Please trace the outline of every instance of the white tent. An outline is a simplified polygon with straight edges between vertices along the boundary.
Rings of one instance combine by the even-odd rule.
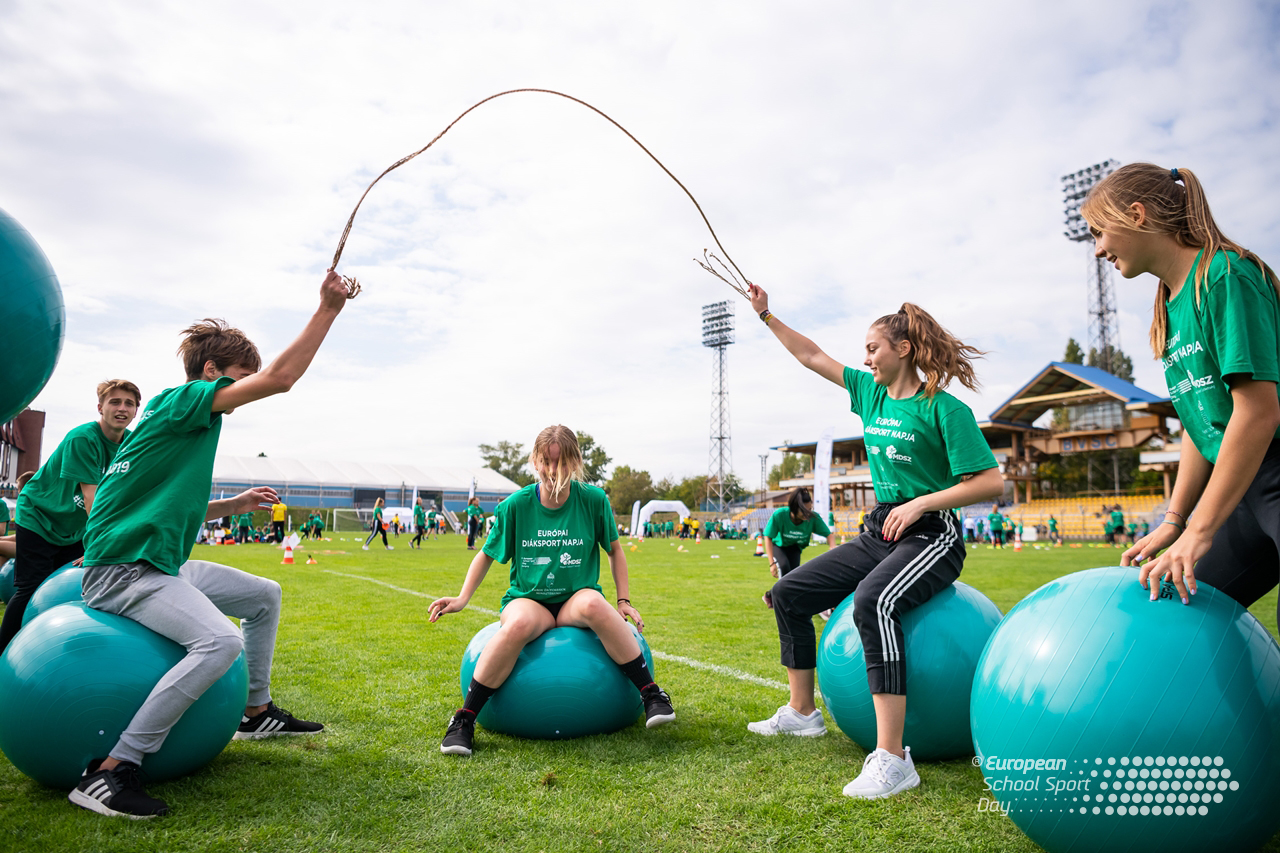
[[[683,502],[667,500],[653,500],[641,507],[639,500],[633,505],[631,531],[633,536],[643,536],[643,525],[648,522],[655,512],[677,512],[681,519],[689,517],[690,511]]]

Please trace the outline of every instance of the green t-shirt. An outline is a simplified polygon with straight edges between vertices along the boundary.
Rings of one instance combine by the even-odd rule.
[[[989,527],[992,532],[1000,532],[1003,530],[1004,522],[1003,516],[997,512],[992,512],[987,517]]]
[[[815,513],[798,525],[793,522],[789,507],[783,507],[776,510],[770,517],[766,525],[764,533],[774,544],[780,547],[797,546],[802,549],[809,545],[811,534],[826,536],[830,535],[830,530],[822,518]]]
[[[121,446],[108,441],[98,422],[89,422],[71,430],[24,488],[17,499],[17,509],[21,526],[36,533],[49,543],[61,546],[74,544],[83,537],[87,519],[80,483],[97,485]]]
[[[1048,524],[1050,532],[1056,532],[1058,524],[1056,518],[1050,518]]]
[[[1211,463],[1216,463],[1225,428],[1233,410],[1233,402],[1225,378],[1234,374],[1270,382],[1280,381],[1280,301],[1274,288],[1253,262],[1242,260],[1233,252],[1218,252],[1211,261],[1196,304],[1194,267],[1177,295],[1167,303],[1169,320],[1167,349],[1162,362],[1170,395],[1180,420],[1198,451]]]
[[[1119,531],[1124,529],[1124,515],[1122,511],[1117,510],[1110,513],[1110,528],[1114,531]]]
[[[889,397],[885,388],[875,383],[870,373],[845,366],[844,383],[850,394],[851,410],[861,417],[876,498],[881,503],[898,503],[941,491],[959,483],[961,476],[996,467],[995,457],[982,435],[969,407],[944,391],[939,391],[930,401],[922,392],[906,400],[895,400]]]
[[[251,528],[253,517],[252,513],[243,513],[238,518],[237,527]]]
[[[467,517],[478,516],[483,516],[483,510],[479,506],[473,505],[468,505],[466,511]]]
[[[383,516],[383,511],[382,507],[375,507],[373,515],[373,523],[374,523],[380,526],[382,522]]]
[[[421,526],[425,525],[426,515],[424,508],[420,505],[415,505],[414,510],[414,525]]]
[[[10,522],[10,512],[6,501],[0,498],[0,528],[6,525]]]
[[[188,558],[208,511],[214,461],[222,422],[221,414],[211,411],[215,391],[234,382],[229,376],[210,381],[197,380],[163,391],[147,403],[132,433],[125,439],[99,486],[84,537],[85,566],[146,562],[173,576]]]
[[[437,513],[433,510],[427,514],[428,520],[432,523],[434,523],[437,517]]]
[[[575,591],[588,588],[599,590],[600,549],[609,550],[618,537],[612,510],[605,492],[598,487],[572,481],[567,502],[555,511],[544,507],[539,500],[537,483],[524,487],[499,503],[494,512],[495,524],[482,551],[497,562],[511,564],[510,587],[502,599],[503,608],[513,598],[528,598],[549,603],[565,602]]]

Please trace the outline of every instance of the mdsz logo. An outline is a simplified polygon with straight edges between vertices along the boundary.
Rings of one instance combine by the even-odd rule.
[[[886,450],[886,454],[889,459],[894,461],[908,463],[912,463],[912,457],[898,453],[895,446],[891,445]]]
[[[560,556],[560,564],[563,566],[573,566],[580,565],[582,561],[581,559],[575,559],[567,552],[562,552]]]

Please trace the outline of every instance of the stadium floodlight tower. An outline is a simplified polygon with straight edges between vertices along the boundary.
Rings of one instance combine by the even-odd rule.
[[[1105,259],[1093,257],[1092,238],[1088,225],[1080,213],[1081,206],[1089,192],[1095,185],[1121,165],[1117,160],[1110,159],[1062,177],[1065,208],[1065,237],[1074,242],[1088,242],[1090,255],[1088,292],[1089,310],[1088,344],[1097,354],[1098,362],[1097,366],[1113,374],[1117,368],[1116,357],[1120,346],[1115,295],[1109,268]]]
[[[732,470],[732,458],[728,391],[726,385],[726,347],[734,342],[734,311],[730,301],[723,301],[702,306],[702,344],[716,351],[711,421],[708,499],[719,513],[725,510],[726,482]]]

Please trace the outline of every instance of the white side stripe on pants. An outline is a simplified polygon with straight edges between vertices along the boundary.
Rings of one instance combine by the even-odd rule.
[[[886,661],[901,661],[901,652],[892,629],[891,614],[897,602],[912,584],[925,574],[944,556],[957,539],[953,517],[945,513],[946,531],[917,555],[883,590],[876,603],[877,622],[881,637],[883,656]]]

